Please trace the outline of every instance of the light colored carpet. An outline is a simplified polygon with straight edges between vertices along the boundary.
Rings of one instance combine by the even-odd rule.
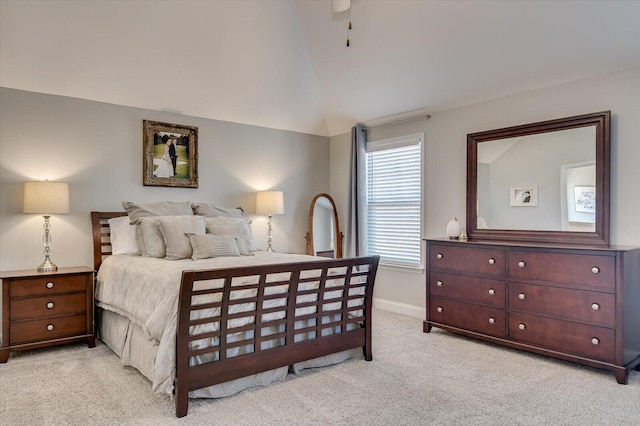
[[[92,349],[79,344],[12,354],[8,363],[0,365],[0,425],[206,425],[582,425],[640,425],[640,372],[631,372],[628,386],[617,385],[612,373],[492,345],[461,337],[436,329],[429,334],[422,333],[422,320],[377,310],[374,314],[374,361],[353,360],[334,366],[313,370],[266,388],[252,389],[231,397],[217,400],[191,400],[188,417],[175,419],[173,402],[166,396],[152,393],[149,382],[135,370],[121,366],[117,357],[103,343]]]

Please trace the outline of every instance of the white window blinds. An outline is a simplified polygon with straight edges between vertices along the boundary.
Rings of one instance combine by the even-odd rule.
[[[421,266],[421,153],[423,133],[409,136],[367,143],[366,198],[367,216],[366,233],[366,253],[380,255],[382,263],[416,267]]]

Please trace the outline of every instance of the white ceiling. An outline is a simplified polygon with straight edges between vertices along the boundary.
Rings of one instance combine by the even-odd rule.
[[[405,113],[418,111],[431,112],[583,78],[640,66],[640,1],[461,1],[351,0],[350,48],[345,45],[349,12],[331,13],[331,0],[154,1],[58,0],[34,1],[0,0],[0,86],[79,98],[327,136],[345,133],[357,122],[371,122],[382,117],[402,117]]]

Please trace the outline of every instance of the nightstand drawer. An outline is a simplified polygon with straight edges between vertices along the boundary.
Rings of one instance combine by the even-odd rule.
[[[87,306],[87,297],[85,292],[72,294],[48,296],[33,298],[17,299],[12,302],[10,308],[10,321],[18,320],[49,317],[67,314],[82,314],[86,312]]]
[[[79,315],[17,322],[11,324],[10,335],[10,340],[12,345],[34,342],[87,334],[87,324],[86,315]]]
[[[10,298],[56,294],[85,291],[87,284],[87,275],[73,275],[71,276],[56,276],[36,277],[25,279],[17,279],[12,281],[10,288]]]

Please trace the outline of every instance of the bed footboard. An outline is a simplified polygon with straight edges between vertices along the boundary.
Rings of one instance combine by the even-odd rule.
[[[176,370],[175,393],[176,417],[184,417],[188,412],[188,392],[194,390],[349,349],[362,347],[365,360],[372,361],[371,314],[373,289],[379,256],[258,266],[220,270],[183,271],[179,300],[176,349]]]

